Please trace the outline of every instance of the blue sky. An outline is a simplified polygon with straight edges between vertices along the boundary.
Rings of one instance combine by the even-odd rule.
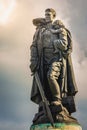
[[[5,17],[4,21],[0,19],[0,130],[28,130],[31,124],[32,124],[32,120],[34,115],[37,111],[38,106],[30,101],[30,94],[32,83],[32,78],[30,74],[31,74],[29,69],[30,59],[30,52],[29,48],[32,42],[32,38],[35,31],[35,28],[32,23],[32,19],[38,17],[44,17],[44,10],[49,7],[51,7],[55,9],[57,13],[57,18],[55,19],[61,19],[69,30],[71,30],[72,35],[73,39],[73,52],[72,57],[75,74],[76,79],[79,91],[79,92],[76,96],[76,101],[77,111],[74,115],[79,121],[83,128],[83,130],[86,130],[87,126],[87,116],[86,112],[87,108],[87,86],[86,88],[87,82],[86,76],[87,72],[87,43],[86,45],[87,37],[87,10],[87,1],[85,0],[76,0],[78,1],[72,0],[63,0],[65,1],[57,0],[48,0],[41,1],[43,0],[37,0],[37,2],[34,1],[36,0],[13,0],[14,4],[15,3],[7,17]],[[0,3],[1,7],[0,5],[0,12],[1,16],[5,14],[5,11],[9,9],[10,7],[9,3],[10,4],[12,0],[1,0]],[[4,6],[5,9],[2,11],[2,6]]]

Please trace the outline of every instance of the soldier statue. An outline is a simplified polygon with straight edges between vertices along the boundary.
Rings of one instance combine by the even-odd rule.
[[[56,16],[56,13],[54,9],[50,8],[49,8],[45,10],[45,18],[39,18],[33,19],[33,23],[36,27],[36,31],[34,35],[32,44],[30,48],[31,50],[31,57],[30,61],[31,61],[30,67],[33,77],[33,83],[31,93],[31,100],[35,103],[39,105],[38,114],[37,112],[34,118],[33,121],[34,124],[51,122],[69,122],[71,121],[76,122],[76,119],[71,116],[72,113],[76,111],[76,108],[74,98],[76,94],[78,91],[77,87],[73,70],[72,62],[71,58],[72,46],[72,39],[70,31],[64,25],[61,20],[54,20]],[[46,100],[46,106],[43,105]],[[48,119],[52,116],[52,120]],[[44,93],[45,98],[44,96],[40,93]],[[49,110],[51,115],[49,117]],[[48,118],[46,113],[46,112],[48,112]],[[42,87],[41,89],[40,91],[40,87]]]

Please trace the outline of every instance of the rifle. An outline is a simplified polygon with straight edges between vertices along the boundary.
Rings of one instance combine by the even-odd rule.
[[[42,102],[43,102],[45,107],[45,111],[47,115],[47,116],[49,119],[52,126],[54,127],[54,122],[51,111],[50,110],[47,99],[46,99],[42,85],[37,72],[35,72],[35,76],[34,74],[36,82],[40,92],[42,98]]]

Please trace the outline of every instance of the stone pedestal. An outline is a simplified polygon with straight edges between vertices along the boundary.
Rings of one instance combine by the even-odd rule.
[[[30,128],[30,130],[82,130],[82,128],[79,124],[69,123],[55,123],[53,128],[50,123],[46,123],[48,124],[44,124],[32,125]]]

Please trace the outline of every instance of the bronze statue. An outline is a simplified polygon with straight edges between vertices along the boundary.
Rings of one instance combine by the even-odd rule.
[[[56,18],[56,13],[54,9],[50,8],[49,8],[45,10],[45,18],[37,18],[33,20],[33,23],[36,27],[36,31],[34,35],[32,44],[30,48],[31,50],[31,57],[30,61],[31,61],[30,67],[33,77],[33,84],[31,94],[31,100],[39,105],[39,109],[33,120],[34,124],[50,122],[53,124],[55,122],[76,122],[76,119],[71,116],[71,113],[75,112],[76,110],[74,99],[74,97],[78,91],[74,75],[71,57],[72,47],[72,39],[70,31],[68,30],[60,20],[56,20],[54,21],[55,16]],[[48,118],[45,112],[47,111],[48,115]]]

